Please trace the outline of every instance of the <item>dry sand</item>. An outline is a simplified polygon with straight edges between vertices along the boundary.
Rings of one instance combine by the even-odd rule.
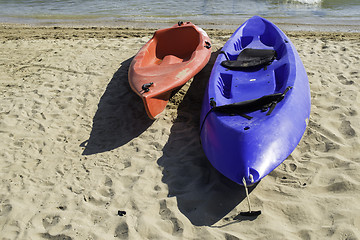
[[[1,26],[0,31],[0,91],[2,96],[0,110],[0,239],[242,239],[360,239],[360,117],[360,67],[359,62],[360,34],[288,32],[290,38],[298,50],[309,76],[312,101],[312,111],[309,125],[303,139],[293,153],[275,170],[261,181],[250,194],[254,210],[262,209],[262,214],[256,218],[240,217],[239,212],[248,210],[244,189],[224,177],[211,167],[202,150],[199,140],[199,116],[204,88],[218,49],[225,43],[232,32],[206,29],[213,42],[213,54],[210,62],[194,79],[190,81],[172,98],[164,112],[154,122],[148,119],[141,101],[128,85],[127,72],[130,61],[143,44],[151,37],[153,30],[102,28],[49,28],[17,26]]]

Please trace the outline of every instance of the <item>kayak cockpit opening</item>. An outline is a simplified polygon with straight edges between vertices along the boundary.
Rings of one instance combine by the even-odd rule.
[[[166,29],[162,29],[157,31],[154,36],[146,47],[146,54],[144,54],[144,57],[141,62],[141,67],[152,67],[162,65],[173,64],[185,62],[190,60],[194,56],[193,54],[196,50],[200,44],[201,34],[196,29],[193,25],[182,25],[181,27]]]
[[[177,57],[181,59],[190,59],[192,54],[196,49],[200,43],[200,36],[199,38],[200,33],[191,25],[187,26],[186,25],[179,28],[173,28],[168,30],[168,32],[161,32],[157,33],[154,37],[157,42],[155,53],[156,58],[161,59],[168,55],[172,55]]]

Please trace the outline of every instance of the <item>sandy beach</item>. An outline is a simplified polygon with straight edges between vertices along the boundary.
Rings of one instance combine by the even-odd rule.
[[[199,117],[204,89],[217,53],[234,30],[205,29],[213,43],[212,56],[207,66],[172,97],[164,112],[154,121],[148,119],[142,101],[130,88],[127,77],[128,67],[135,54],[152,37],[153,29],[85,27],[33,27],[17,25],[1,25],[0,30],[0,92],[2,96],[0,110],[0,239],[218,239],[360,239],[360,120],[360,71],[359,67],[360,33],[292,32],[286,32],[298,51],[308,74],[311,90],[312,110],[308,128],[296,149],[279,167],[263,179],[250,193],[253,209],[263,211],[259,217],[243,217],[238,213],[248,210],[244,189],[221,175],[207,161],[199,141]]]

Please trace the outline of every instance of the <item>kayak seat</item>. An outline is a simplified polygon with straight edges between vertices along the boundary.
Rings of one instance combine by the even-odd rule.
[[[225,52],[220,52],[226,55],[227,60],[221,62],[222,66],[231,70],[238,70],[246,68],[250,68],[259,67],[270,65],[272,61],[276,60],[276,52],[275,50],[267,49],[258,49],[246,48],[241,51],[236,60],[230,60]]]
[[[213,111],[222,113],[231,114],[243,115],[244,114],[253,112],[259,110],[265,111],[269,110],[267,114],[268,115],[270,115],[277,103],[278,103],[283,99],[285,95],[292,87],[287,87],[283,93],[276,93],[268,95],[263,96],[259,98],[255,99],[248,100],[231,104],[228,104],[220,106],[214,106],[212,109]]]
[[[166,55],[162,60],[161,64],[165,64],[166,65],[180,63],[184,61],[184,59],[182,59],[176,56],[172,55]]]
[[[248,100],[240,102],[229,104],[218,106],[216,106],[216,101],[211,97],[210,102],[211,109],[208,111],[203,120],[200,127],[200,133],[204,125],[206,119],[211,112],[216,112],[226,114],[231,116],[238,115],[247,119],[250,120],[254,118],[246,114],[260,110],[263,112],[268,111],[265,116],[269,116],[275,108],[278,103],[283,100],[286,94],[289,90],[293,88],[292,86],[288,86],[283,93],[276,93],[260,97],[260,98]]]

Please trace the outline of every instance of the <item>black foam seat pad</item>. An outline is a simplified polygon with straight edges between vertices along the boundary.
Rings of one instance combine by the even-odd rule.
[[[257,49],[247,48],[243,50],[242,50],[236,60],[232,61],[233,60],[226,60],[222,62],[221,63],[222,66],[227,68],[230,69],[234,69],[249,68],[263,66],[269,65],[276,57],[276,52],[275,50],[267,49]]]
[[[237,114],[239,115],[252,112],[259,110],[267,111],[269,107],[270,109],[267,115],[269,115],[273,110],[273,109],[276,105],[278,103],[284,98],[286,93],[293,88],[290,86],[288,87],[287,87],[283,93],[276,93],[268,95],[263,96],[259,98],[255,99],[248,100],[225,105],[218,106],[214,106],[212,109],[213,111],[218,112],[230,114]]]

